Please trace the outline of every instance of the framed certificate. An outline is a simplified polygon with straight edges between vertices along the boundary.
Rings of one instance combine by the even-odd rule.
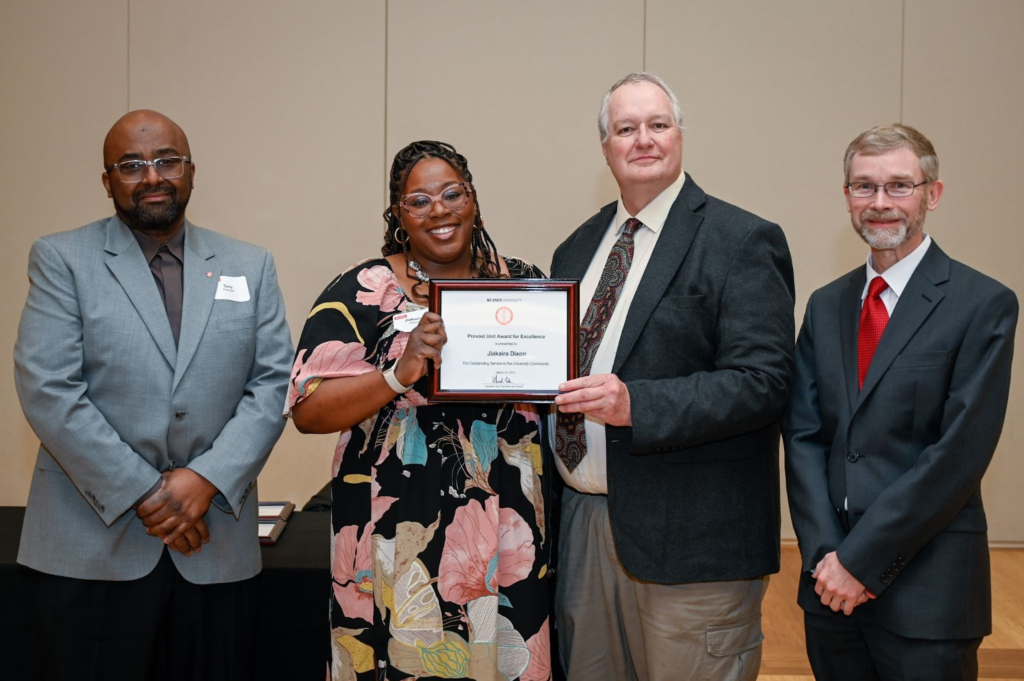
[[[579,283],[574,280],[537,279],[466,279],[462,280],[435,280],[430,282],[430,310],[443,317],[447,341],[442,351],[442,367],[428,371],[430,401],[479,401],[551,402],[557,394],[559,383],[578,377]]]

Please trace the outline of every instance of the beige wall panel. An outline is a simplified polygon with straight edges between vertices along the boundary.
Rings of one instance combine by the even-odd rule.
[[[400,148],[416,139],[436,139],[452,143],[468,159],[480,198],[482,216],[500,252],[524,257],[547,271],[554,248],[597,209],[618,196],[600,151],[595,118],[602,94],[618,77],[641,67],[643,54],[643,2],[639,0],[577,0],[555,3],[533,0],[511,3],[485,3],[468,0],[442,0],[426,3],[409,0],[389,1],[387,149],[389,161]]]
[[[666,80],[680,98],[685,120],[684,167],[706,191],[780,224],[786,233],[794,261],[797,288],[796,313],[798,329],[808,295],[813,291],[863,262],[867,249],[852,230],[842,194],[842,153],[856,134],[870,126],[899,120],[900,93],[901,3],[896,0],[876,0],[855,4],[806,0],[763,3],[741,1],[679,3],[672,0],[648,0],[647,7],[646,67]],[[794,537],[785,500],[783,504],[783,537]],[[869,68],[856,70],[853,63],[866,60]],[[895,21],[879,22],[879,16],[895,16]]]
[[[296,340],[314,300],[335,275],[377,249],[383,172],[385,4],[316,0],[282,3],[271,0],[210,2],[187,0],[169,5],[134,1],[131,6],[131,108],[157,108],[177,120],[188,133],[197,168],[196,189],[187,214],[198,224],[266,246],[274,252],[293,336]],[[329,479],[335,436],[300,436],[290,423],[260,478],[261,497],[288,499],[302,504]]]
[[[0,375],[0,430],[4,435],[0,458],[4,474],[0,476],[0,506],[25,504],[39,442],[24,419],[17,398],[10,364],[20,315],[28,288],[26,269],[29,247],[36,238],[54,232],[75,228],[113,212],[101,183],[103,137],[113,121],[124,111],[127,94],[127,16],[125,0],[107,0],[85,3],[70,3],[57,0],[4,0],[0,5],[0,91],[4,100],[0,110],[0,136],[6,157],[0,168],[0,249],[4,255],[4,266],[0,270],[0,357],[4,358]]]
[[[982,0],[970,3],[945,0],[907,0],[903,121],[920,129],[936,145],[945,192],[939,208],[929,216],[926,228],[949,255],[1003,282],[1020,296],[1024,290],[1024,270],[1021,266],[1024,242],[1020,213],[1021,177],[1019,160],[1024,156],[1024,132],[1019,121],[1024,102],[1021,75],[1024,71],[1024,4],[1016,0]],[[1024,519],[1020,491],[1024,484],[1024,459],[1019,455],[1024,441],[1024,373],[1019,328],[1009,407],[1000,443],[983,485],[991,541],[1024,541]]]

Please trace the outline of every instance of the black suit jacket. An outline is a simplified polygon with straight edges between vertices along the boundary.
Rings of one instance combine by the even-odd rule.
[[[792,265],[785,237],[778,226],[706,194],[688,177],[668,216],[628,312],[612,370],[629,387],[633,427],[607,427],[609,510],[618,557],[626,570],[639,579],[662,583],[694,582],[749,578],[779,571],[779,419],[786,402],[791,380],[794,330]],[[551,269],[553,277],[581,279],[616,211],[613,202],[574,232],[555,252]]]
[[[836,549],[839,562],[879,598],[860,607],[873,609],[881,624],[899,635],[918,638],[975,638],[991,633],[990,583],[986,520],[979,483],[996,448],[1006,408],[1018,307],[1015,295],[1005,286],[951,259],[933,242],[902,294],[881,339],[861,390],[857,387],[857,332],[866,271],[862,266],[815,292],[810,298],[797,346],[797,365],[792,400],[784,418],[787,482],[792,519],[799,539],[804,572],[813,569],[825,554]],[[828,613],[813,590],[813,580],[804,575],[797,600],[806,611]],[[847,534],[836,513],[847,503],[851,529]]]

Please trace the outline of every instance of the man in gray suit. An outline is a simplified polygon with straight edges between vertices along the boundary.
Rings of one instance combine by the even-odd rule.
[[[682,169],[682,121],[676,97],[656,75],[632,74],[613,86],[603,100],[599,120],[602,150],[622,195],[574,232],[555,252],[551,276],[581,279],[581,352],[584,377],[565,383],[558,398],[557,463],[564,482],[555,614],[561,654],[569,679],[755,679],[761,656],[761,604],[769,574],[779,571],[779,419],[788,396],[794,335],[792,266],[786,241],[780,227],[708,195]]]
[[[148,679],[248,679],[256,656],[254,580],[261,566],[257,532],[256,479],[284,426],[281,414],[292,350],[272,256],[265,250],[192,225],[184,219],[195,170],[186,136],[173,121],[154,111],[134,111],[121,118],[105,137],[103,181],[117,214],[72,231],[42,237],[32,247],[29,260],[30,288],[15,347],[16,386],[26,418],[41,441],[22,532],[18,562],[39,571],[38,626],[46,678]]]
[[[869,129],[852,141],[845,154],[845,195],[853,226],[871,248],[867,263],[811,294],[797,345],[794,392],[783,421],[789,502],[803,562],[797,602],[803,607],[809,659],[817,679],[892,679],[932,681],[977,679],[977,651],[983,637],[991,632],[991,603],[987,525],[979,486],[999,439],[1007,404],[1018,304],[1012,290],[947,256],[923,229],[927,212],[936,209],[943,192],[935,149],[916,129],[900,124]]]

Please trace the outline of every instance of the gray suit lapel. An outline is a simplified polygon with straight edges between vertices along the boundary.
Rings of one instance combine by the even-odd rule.
[[[857,408],[872,391],[894,360],[945,296],[937,285],[949,280],[949,259],[933,241],[925,256],[911,277],[896,306],[883,334],[868,371],[857,404]]]
[[[182,317],[173,389],[177,387],[195,352],[206,328],[213,306],[218,282],[221,272],[219,264],[214,260],[215,254],[209,247],[199,228],[187,223],[183,272],[183,288]]]
[[[165,307],[148,264],[145,260],[138,242],[129,229],[115,216],[107,221],[105,250],[110,255],[105,263],[124,290],[170,366],[175,366],[177,353]]]
[[[705,202],[705,194],[687,174],[685,183],[669,213],[630,306],[620,338],[612,370],[616,374],[632,350],[649,318],[667,290],[669,284],[682,265],[703,218],[699,211]]]
[[[866,279],[866,271],[864,267],[860,267],[850,276],[848,285],[841,293],[839,315],[840,315],[841,355],[848,399],[847,410],[852,412],[852,406],[856,404],[859,396],[858,377],[858,341],[859,319],[861,307],[861,295]]]

